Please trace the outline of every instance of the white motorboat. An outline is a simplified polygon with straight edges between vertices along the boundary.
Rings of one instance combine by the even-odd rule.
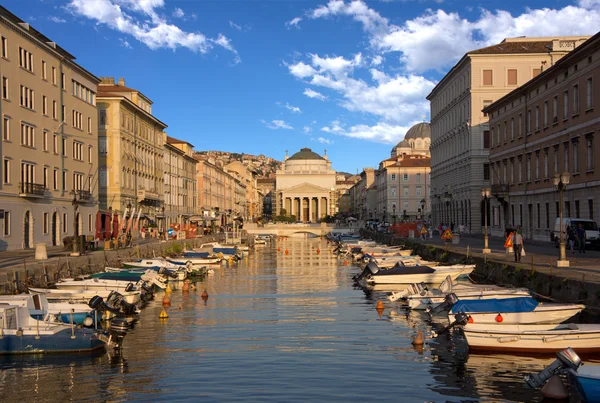
[[[513,325],[516,324],[537,324],[552,323],[557,324],[567,320],[583,310],[586,306],[577,304],[557,303],[541,303],[530,297],[528,298],[514,298],[498,299],[476,300],[459,300],[452,308],[448,316],[449,322],[453,322],[454,316],[458,313],[463,313],[470,317],[469,322],[477,324],[489,324],[500,323]]]
[[[168,261],[176,265],[181,265],[180,266],[186,267],[190,265],[197,267],[198,266],[211,265],[219,264],[223,259],[219,257],[208,257],[204,258],[200,257],[181,257],[179,258],[170,258]]]
[[[500,325],[476,330],[470,324],[462,328],[470,350],[499,351],[504,353],[511,352],[532,353],[555,353],[563,349],[570,347],[578,352],[600,352],[600,324],[578,324],[556,325],[550,329],[541,329],[521,330],[523,326],[517,329],[512,326]]]
[[[83,303],[87,304],[94,296],[99,296],[105,299],[108,297],[112,290],[89,290],[79,289],[75,290],[59,289],[27,288],[30,294],[44,294],[49,302],[60,301],[72,303]],[[128,292],[118,292],[124,297],[125,301],[131,304],[136,304],[140,302],[141,292],[139,291],[130,291]]]
[[[371,258],[369,261],[375,262],[380,268],[390,268],[395,266],[399,262],[405,266],[410,266],[421,265],[425,266],[434,267],[439,266],[439,262],[432,262],[423,260],[420,256],[416,255],[411,255],[409,256],[394,256],[375,258]]]
[[[363,281],[368,284],[406,284],[421,283],[432,284],[436,286],[441,284],[449,275],[453,281],[462,274],[468,274],[475,269],[475,265],[464,265],[438,266],[434,268],[426,266],[405,266],[397,265],[390,269],[380,269],[375,263],[371,262],[365,268],[361,274],[354,279],[357,281]]]
[[[363,247],[362,250],[363,254],[367,254],[373,257],[379,257],[400,256],[408,256],[412,255],[413,251],[412,249],[402,249],[398,247]]]
[[[79,303],[55,302],[49,302],[44,294],[18,294],[16,295],[0,295],[0,304],[5,304],[19,306],[27,308],[31,316],[36,319],[41,320],[64,323],[69,323],[82,324],[86,317],[93,318],[93,310],[87,304]]]
[[[74,290],[107,291],[114,291],[123,292],[136,290],[136,285],[130,281],[114,280],[92,278],[94,279],[66,279],[60,280],[55,284],[57,289],[62,290]]]
[[[454,298],[461,300],[486,299],[501,299],[517,297],[530,297],[531,295],[528,289],[524,288],[507,288],[494,285],[483,285],[468,283],[453,283],[451,278],[447,277],[445,281],[437,288],[430,290],[423,284],[414,284],[410,286],[403,292],[393,293],[387,297],[389,300],[394,301],[401,299],[405,299],[409,307],[416,310],[423,310],[435,308],[441,304],[445,303],[449,294],[454,294]]]

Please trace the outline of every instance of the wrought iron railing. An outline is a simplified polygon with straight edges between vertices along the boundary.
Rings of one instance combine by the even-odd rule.
[[[30,195],[43,196],[45,192],[46,189],[44,185],[28,182],[22,182],[18,185],[20,185],[20,193],[26,195]]]

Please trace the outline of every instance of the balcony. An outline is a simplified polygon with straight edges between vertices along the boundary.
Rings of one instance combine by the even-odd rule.
[[[147,190],[142,187],[140,187],[137,192],[137,196],[138,202],[150,202],[151,204],[154,202],[160,202],[163,200],[163,196],[158,193],[156,189],[153,189]]]
[[[509,185],[507,184],[495,184],[491,186],[491,192],[493,196],[497,198],[499,202],[503,203],[508,201],[507,200],[509,195]]]
[[[46,189],[44,185],[40,184],[32,183],[29,182],[19,183],[19,188],[20,192],[19,196],[29,198],[40,198],[44,197]]]
[[[86,190],[77,190],[77,194],[79,198],[80,201],[85,202],[90,201],[92,197],[92,195],[90,191]]]

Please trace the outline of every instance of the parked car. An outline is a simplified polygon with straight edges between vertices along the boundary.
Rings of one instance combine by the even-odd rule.
[[[578,228],[581,223],[586,232],[586,247],[600,248],[600,234],[597,223],[593,220],[580,218],[563,218],[562,232],[565,233],[567,226],[571,226],[574,229]],[[561,231],[560,218],[556,218],[554,230],[550,232],[550,239],[555,245],[558,248],[560,244],[560,239],[559,235]]]

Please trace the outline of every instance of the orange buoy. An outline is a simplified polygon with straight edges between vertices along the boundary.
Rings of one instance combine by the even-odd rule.
[[[503,322],[503,318],[501,314],[499,312],[498,314],[495,318],[496,322],[501,323]]]
[[[190,286],[189,282],[190,281],[186,279],[184,282],[183,286],[182,287],[182,291],[184,292],[189,291]]]
[[[281,248],[279,247],[278,246],[277,251],[281,251]]]
[[[378,301],[377,306],[376,304],[376,309],[384,309],[385,307],[382,301]]]
[[[384,308],[376,308],[376,310],[380,318],[382,317],[384,310]]]
[[[202,300],[206,301],[209,297],[209,296],[206,289],[205,289],[201,295]]]
[[[470,315],[468,318],[468,323],[474,323],[474,321],[472,317]]]
[[[416,336],[413,340],[411,344],[414,346],[422,346],[424,343],[424,336],[422,331],[418,331]]]
[[[171,300],[167,294],[165,294],[163,298],[162,304],[166,306],[167,305],[171,305]]]
[[[320,254],[320,248],[317,248],[317,252],[316,250],[317,254]]]
[[[285,252],[286,255],[290,254],[289,253],[288,249],[286,249]]]

